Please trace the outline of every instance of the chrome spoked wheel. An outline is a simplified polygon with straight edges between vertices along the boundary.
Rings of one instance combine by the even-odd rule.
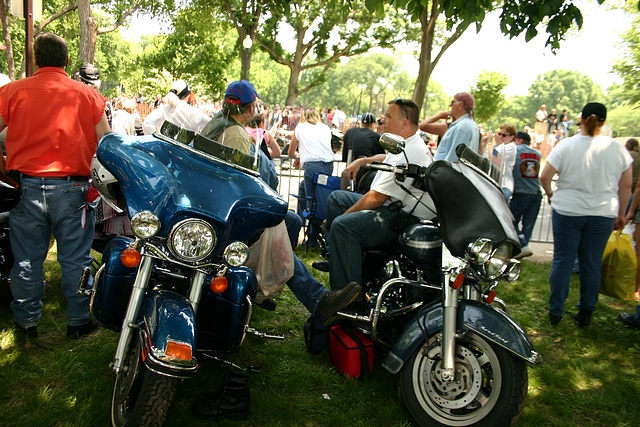
[[[403,367],[401,378],[401,389],[406,406],[420,425],[467,426],[474,425],[509,425],[511,421],[519,416],[526,396],[527,374],[524,362],[476,334],[468,333],[457,341],[456,352],[455,378],[452,382],[442,379],[441,347],[435,337],[416,351]]]

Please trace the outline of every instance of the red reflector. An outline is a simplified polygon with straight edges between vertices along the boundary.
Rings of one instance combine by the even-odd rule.
[[[221,276],[217,276],[212,279],[212,280],[210,284],[210,287],[213,292],[218,293],[223,293],[228,287],[228,281],[226,277]]]
[[[496,295],[496,291],[490,291],[485,300],[487,304],[491,304],[493,301]]]
[[[190,345],[183,343],[172,341],[168,341],[165,353],[166,356],[189,361],[192,359],[192,350]]]
[[[463,284],[464,280],[464,276],[462,273],[458,275],[453,282],[452,287],[453,289],[457,289]]]
[[[121,254],[121,261],[124,266],[129,267],[136,267],[140,264],[141,260],[141,256],[139,252],[134,249],[129,248],[124,250]]]

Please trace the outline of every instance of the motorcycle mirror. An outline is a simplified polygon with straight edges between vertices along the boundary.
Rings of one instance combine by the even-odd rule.
[[[381,135],[379,142],[384,149],[392,154],[399,154],[404,151],[405,143],[405,139],[398,135],[390,133],[385,133]]]

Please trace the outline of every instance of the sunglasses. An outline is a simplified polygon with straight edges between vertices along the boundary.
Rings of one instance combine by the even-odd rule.
[[[510,134],[498,133],[498,135],[502,137],[506,137],[511,136]]]
[[[404,111],[406,117],[408,120],[408,111],[406,106],[401,97],[399,97],[394,100],[394,103],[402,107]]]

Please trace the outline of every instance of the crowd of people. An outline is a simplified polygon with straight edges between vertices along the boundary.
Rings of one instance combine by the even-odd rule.
[[[66,42],[55,34],[43,33],[35,39],[34,50],[37,72],[32,76],[0,87],[0,130],[7,127],[6,160],[0,155],[0,171],[11,171],[22,187],[22,198],[11,214],[11,243],[16,261],[11,273],[12,309],[17,333],[37,339],[45,286],[43,266],[52,233],[56,239],[62,274],[61,286],[67,301],[67,337],[80,338],[97,329],[88,314],[88,298],[75,292],[84,268],[91,265],[90,248],[95,237],[94,216],[87,202],[92,155],[103,134],[110,130],[131,135],[152,134],[166,120],[219,143],[262,158],[260,176],[275,189],[272,159],[282,151],[274,136],[283,131],[290,139],[288,155],[299,157],[299,166],[305,169],[304,190],[310,194],[314,172],[332,174],[335,155],[331,145],[331,128],[344,133],[345,182],[363,181],[361,166],[376,159],[395,166],[406,161],[404,155],[385,154],[378,143],[379,132],[393,133],[406,139],[405,153],[411,162],[425,167],[438,160],[458,161],[457,147],[463,145],[477,153],[485,148],[481,131],[473,116],[476,101],[470,93],[460,92],[452,98],[448,109],[420,122],[420,107],[412,100],[400,98],[390,101],[379,120],[371,112],[353,120],[337,107],[330,109],[265,107],[253,85],[244,79],[229,84],[221,101],[198,101],[185,80],[177,80],[165,96],[157,96],[151,105],[139,97],[105,99],[97,90],[100,86],[99,70],[91,64],[84,64],[71,80],[64,70],[69,60]],[[581,291],[575,322],[582,328],[588,326],[597,303],[600,280],[600,262],[609,233],[635,217],[640,198],[640,186],[636,185],[636,196],[629,206],[632,183],[632,152],[617,142],[600,134],[606,119],[606,108],[600,103],[588,103],[581,112],[579,132],[555,144],[541,172],[542,152],[536,146],[536,129],[519,130],[508,122],[501,126],[490,156],[501,173],[501,184],[506,202],[514,215],[522,249],[518,258],[533,254],[528,245],[544,192],[553,210],[554,255],[550,280],[549,319],[554,326],[562,320],[574,260],[579,259]],[[430,220],[437,215],[429,194],[404,182],[411,194],[399,187],[392,173],[378,173],[362,191],[339,190],[332,193],[327,204],[327,259],[313,266],[330,272],[330,290],[314,279],[302,261],[293,254],[294,272],[287,284],[306,308],[326,326],[334,321],[337,312],[355,300],[360,294],[362,248],[390,243],[398,235],[393,223]],[[544,104],[535,117],[546,134],[557,132],[566,136],[573,125],[565,111],[558,117],[555,108],[548,115]],[[227,416],[223,394],[199,400],[193,411],[202,418],[217,419]],[[296,246],[302,218],[290,210],[284,218],[291,245]],[[635,315],[621,313],[619,321],[640,330],[640,304]],[[195,148],[208,151],[206,142],[196,142]],[[275,303],[263,301],[265,309],[275,309]],[[423,133],[435,136],[429,144]],[[550,183],[557,174],[556,187]],[[125,225],[118,233],[127,234]]]

